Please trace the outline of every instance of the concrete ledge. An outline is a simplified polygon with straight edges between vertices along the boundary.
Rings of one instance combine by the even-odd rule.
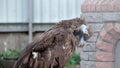
[[[81,61],[81,67],[79,68],[95,68],[95,62],[93,61]]]
[[[108,21],[109,23],[109,21],[114,22],[119,22],[120,20],[120,12],[91,12],[87,13],[83,13],[83,15],[81,16],[85,17],[85,19],[89,22],[98,22],[96,23],[100,22],[104,22]]]

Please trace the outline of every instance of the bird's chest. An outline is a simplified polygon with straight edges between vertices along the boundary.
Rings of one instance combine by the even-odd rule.
[[[75,46],[70,42],[65,43],[64,45],[56,46],[54,48],[52,52],[53,52],[56,57],[60,57],[60,56],[64,58],[62,59],[67,59],[71,56],[75,49]]]

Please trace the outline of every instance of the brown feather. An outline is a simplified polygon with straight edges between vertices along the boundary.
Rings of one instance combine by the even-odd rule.
[[[23,53],[18,60],[14,66],[14,68],[63,68],[66,63],[71,56],[73,52],[74,52],[76,47],[79,43],[79,41],[73,33],[81,24],[85,24],[87,23],[83,20],[79,18],[74,18],[76,19],[65,20],[61,21],[55,25],[47,31],[43,33],[40,37],[36,39],[30,44],[26,47]],[[32,53],[33,52],[37,52],[38,54],[38,55],[34,60]]]

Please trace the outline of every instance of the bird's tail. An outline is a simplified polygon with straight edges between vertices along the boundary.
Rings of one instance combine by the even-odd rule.
[[[30,54],[26,54],[28,55],[25,55],[19,58],[14,65],[14,67],[12,68],[27,68],[28,62],[29,62]]]
[[[28,64],[31,54],[33,46],[31,45],[27,46],[24,50],[24,51],[16,62],[13,67],[14,68],[28,68],[26,67],[22,67],[25,66]]]

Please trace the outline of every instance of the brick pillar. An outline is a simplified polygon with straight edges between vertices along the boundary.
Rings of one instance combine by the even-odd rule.
[[[120,0],[85,0],[84,3],[83,3],[81,8],[82,12],[82,16],[85,17],[85,18],[89,23],[91,27],[92,27],[94,32],[93,36],[89,39],[87,44],[81,49],[81,68],[115,68],[115,50],[114,50],[116,46],[117,41],[120,39]]]

